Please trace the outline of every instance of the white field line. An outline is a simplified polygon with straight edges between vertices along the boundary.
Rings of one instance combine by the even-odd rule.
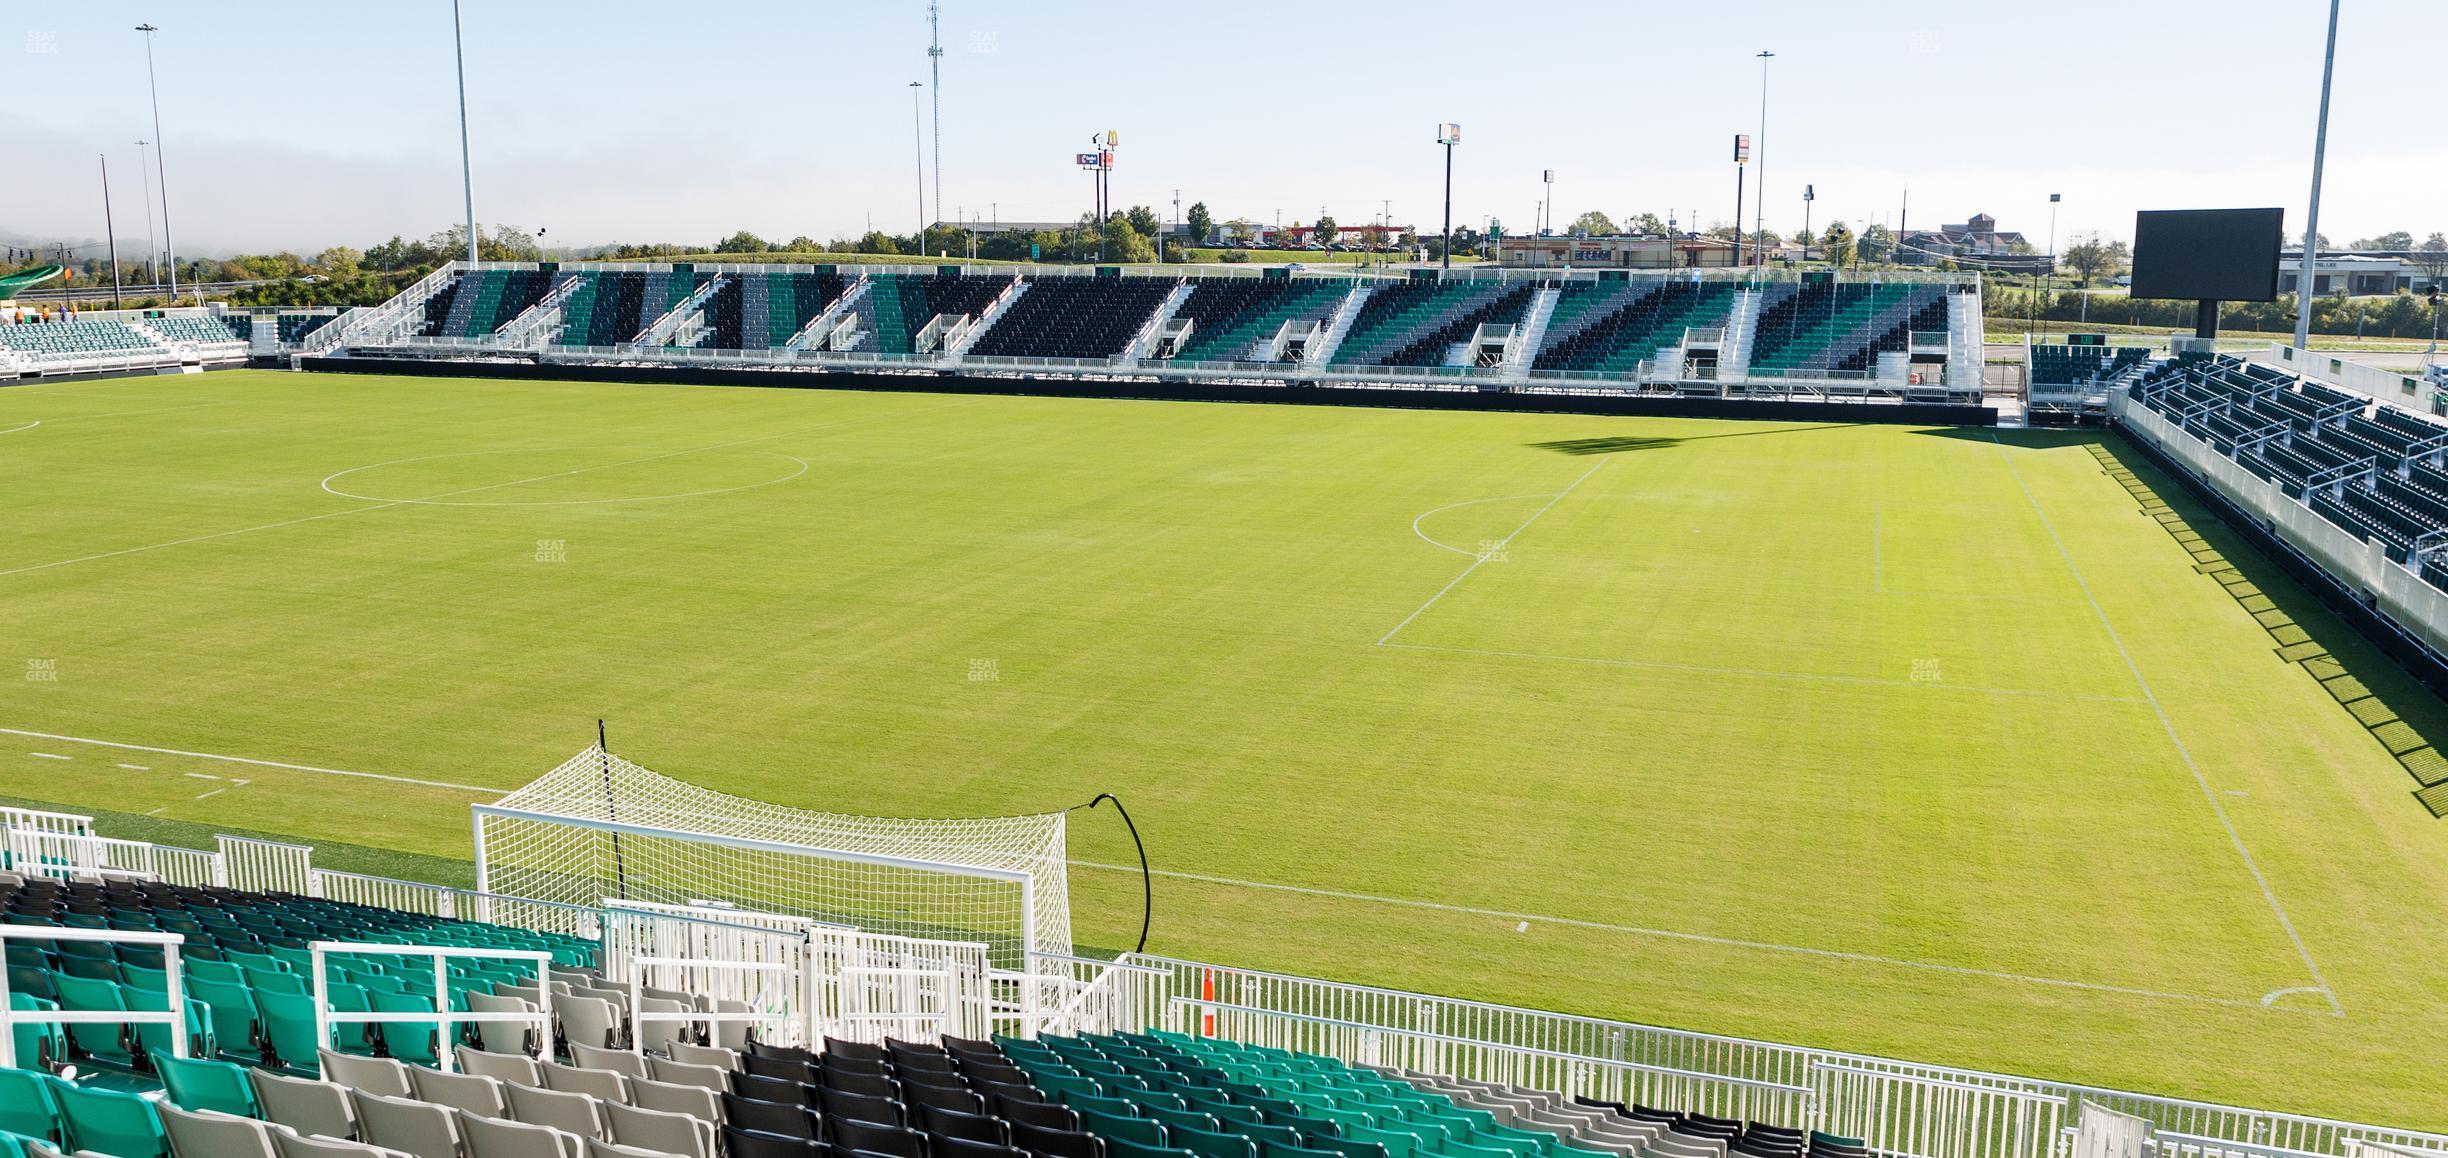
[[[1434,546],[1476,559],[1479,553],[1450,545],[1429,536],[1422,529],[1421,522],[1432,516],[1450,510],[1471,506],[1510,501],[1522,501],[1551,497],[1545,494],[1506,496],[1469,500],[1440,507],[1424,512],[1412,521],[1412,530],[1416,536]]]
[[[1384,645],[1466,579],[1498,551],[1505,549],[1513,539],[1525,532],[1547,512],[1605,465],[1602,460],[1562,490],[1550,496],[1547,503],[1534,512],[1512,532],[1496,543],[1494,551],[1473,553],[1473,562],[1376,642],[1380,647]],[[1415,518],[1414,531],[1418,530]]]
[[[770,480],[738,486],[669,494],[624,496],[615,498],[491,503],[457,503],[438,501],[449,496],[420,499],[386,499],[339,490],[331,485],[332,481],[348,475],[395,465],[494,454],[541,454],[564,453],[570,448],[539,450],[479,451],[404,459],[348,469],[326,477],[320,484],[322,490],[340,497],[371,502],[442,506],[490,507],[549,507],[672,500],[732,493],[789,482],[806,473],[811,465],[796,456],[768,451],[750,452],[779,458],[797,465],[797,470]],[[523,483],[570,476],[605,467],[579,469],[498,486],[515,486]],[[629,462],[609,466],[635,465]],[[703,453],[698,450],[678,453]]]
[[[42,424],[40,420],[34,420],[12,427],[0,428],[0,434],[14,433],[38,427]]]
[[[83,744],[119,750],[145,752],[313,774],[375,780],[470,792],[499,797],[510,790],[505,788],[469,785],[381,773],[351,771],[244,757],[209,753],[1,727],[0,734]],[[204,777],[202,773],[186,773],[190,776]]]
[[[1384,647],[1419,651],[1560,662],[1772,680],[1831,683],[1866,686],[1890,686],[2002,696],[2134,705],[2146,704],[2145,700],[2131,697],[2092,695],[1931,681],[1696,665],[1662,661],[1651,661],[1400,643],[1381,643]]]
[[[2258,889],[2307,969],[2316,991],[2326,998],[2334,1015],[2344,1017],[2342,1004],[2326,981],[2304,941],[2224,807],[2147,680],[2034,495],[2025,482],[2007,446],[1992,431],[1991,438],[2017,484],[2165,732]]]
[[[968,403],[974,400],[963,397],[934,407],[857,417],[784,432],[658,454],[637,459],[436,494],[417,499],[395,500],[249,527],[186,537],[179,539],[0,571],[0,578],[293,526],[356,514],[360,514],[521,485],[593,471],[631,465],[791,436],[838,428],[867,419],[901,417]]]
[[[65,755],[43,752],[30,752],[29,754],[34,757],[55,760],[71,760],[73,757]]]
[[[1797,955],[2087,991],[2244,1008],[2260,1007],[2260,1002],[2163,991],[2017,973],[1842,950],[1793,945],[1554,916],[1230,878],[1153,868],[1150,875],[1232,887],[1410,908],[1518,922],[1529,922],[1742,949]],[[1072,867],[1132,874],[1140,873],[1139,867],[1070,860]]]

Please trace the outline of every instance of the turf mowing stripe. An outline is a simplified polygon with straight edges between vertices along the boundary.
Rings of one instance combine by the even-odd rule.
[[[1547,502],[1512,532],[1497,542],[1494,550],[1475,554],[1470,565],[1377,641],[1381,647],[1473,573],[1491,557],[1524,532],[1554,506],[1605,465],[1602,460],[1562,490],[1553,494]],[[1413,529],[1417,532],[1417,518]]]
[[[763,436],[657,454],[643,458],[447,492],[416,499],[386,500],[369,505],[250,527],[195,536],[159,543],[0,571],[0,577],[5,577],[286,527],[354,514],[374,512],[409,505],[432,504],[439,500],[621,466],[634,465],[684,455],[842,427],[866,419],[901,417],[968,403],[974,400],[962,398],[936,406],[884,414],[872,414]]]
[[[376,780],[496,795],[511,791],[506,788],[477,786],[430,780],[390,774],[342,770],[244,757],[216,754],[0,727],[0,734],[84,744],[121,750],[138,751],[317,774]]]
[[[1242,880],[1173,870],[1148,869],[1150,875],[1216,885],[1411,908],[1519,922],[1538,922],[1568,927],[1706,944],[1715,946],[1791,954],[2122,995],[2247,1008],[2259,1007],[2260,1002],[2160,991],[1916,960],[1851,951],[1792,945],[1570,918],[1274,883]],[[1069,866],[1138,875],[1140,867],[1071,860]]]
[[[1765,679],[1835,683],[1853,685],[1912,687],[2004,696],[2061,699],[2073,701],[2141,705],[2147,701],[2131,697],[2077,694],[1932,681],[1694,665],[1681,663],[1537,653],[1420,644],[1380,642],[1380,646],[1395,649],[1573,663]]]
[[[2081,570],[2021,474],[2007,445],[1993,431],[1989,435],[2010,473],[2074,579],[2165,732],[2286,935],[2293,944],[2321,994],[2326,998],[2336,1016],[2344,1017],[2342,1005],[2328,985],[2303,940],[2188,747],[2099,602]]]

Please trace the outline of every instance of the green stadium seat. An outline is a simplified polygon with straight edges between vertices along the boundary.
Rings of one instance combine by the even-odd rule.
[[[165,1132],[151,1101],[137,1094],[83,1087],[55,1078],[50,1081],[51,1094],[66,1128],[69,1142],[79,1150],[125,1158],[168,1158],[168,1145]]]
[[[260,1110],[244,1067],[223,1061],[200,1058],[179,1058],[157,1055],[153,1059],[169,1102],[186,1110],[209,1110],[247,1117],[260,1117]]]
[[[51,1094],[47,1075],[24,1069],[0,1069],[0,1130],[27,1137],[55,1141],[62,1138],[57,1106]]]
[[[1149,1119],[1119,1116],[1091,1110],[1080,1110],[1081,1129],[1109,1140],[1124,1140],[1150,1147],[1162,1147],[1166,1145],[1166,1125]]]

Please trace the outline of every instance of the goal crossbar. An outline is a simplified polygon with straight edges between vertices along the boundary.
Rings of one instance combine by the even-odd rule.
[[[877,933],[986,944],[996,966],[1024,970],[1028,954],[1071,951],[1064,813],[939,819],[864,816],[802,809],[735,796],[653,772],[595,745],[497,801],[471,805],[480,890],[593,906],[612,900],[695,906],[709,904],[833,923]]]

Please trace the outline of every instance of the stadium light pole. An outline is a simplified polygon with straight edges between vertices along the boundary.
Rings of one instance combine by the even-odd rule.
[[[2298,285],[2298,305],[2294,344],[2298,350],[2307,348],[2311,321],[2315,263],[2319,237],[2318,226],[2326,146],[2341,0],[2331,0],[2328,19],[2309,207]]]
[[[124,309],[124,305],[119,256],[116,246],[115,227],[110,199],[106,153],[97,156],[100,162],[101,184],[105,213],[107,243],[113,278],[113,295],[114,309]]]
[[[472,264],[479,260],[478,233],[472,198],[472,168],[465,85],[464,53],[459,0],[452,0],[455,63],[462,144],[463,184],[467,229],[467,260]]]
[[[1756,193],[1756,212],[1754,236],[1754,267],[1764,267],[1764,216],[1766,197],[1764,157],[1765,126],[1768,114],[1768,97],[1769,63],[1776,54],[1770,51],[1762,51],[1756,55],[1762,64],[1762,85],[1760,127],[1753,146],[1761,176]],[[1735,223],[1736,231],[1740,231],[1738,217]]]
[[[1460,142],[1460,127],[1458,123],[1439,123],[1436,140],[1445,150],[1444,216],[1441,251],[1441,269],[1449,271],[1451,263],[1452,217],[1452,200],[1451,195],[1454,147]]]
[[[918,220],[916,246],[918,255],[924,257],[926,217],[925,157],[922,109],[923,83],[913,80],[909,85],[913,98],[913,135],[917,177]]]
[[[148,285],[158,287],[160,283],[159,253],[155,246],[155,240],[150,172],[144,151],[149,142],[137,139],[136,143],[140,165],[140,182],[143,186],[146,209],[147,237],[147,258],[146,265]]]
[[[135,30],[144,34],[147,60],[148,86],[155,136],[152,143],[155,151],[154,173],[161,184],[161,207],[165,261],[169,277],[168,285],[170,297],[174,303],[177,295],[177,271],[174,252],[175,248],[168,203],[165,164],[162,159],[158,93],[152,50],[153,36],[159,29],[148,22],[136,26]]]

